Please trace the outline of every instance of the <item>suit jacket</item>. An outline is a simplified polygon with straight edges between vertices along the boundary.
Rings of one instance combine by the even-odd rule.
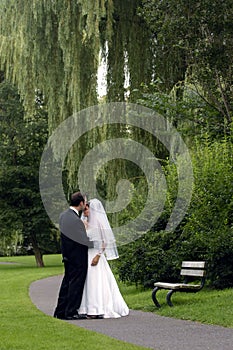
[[[79,217],[73,210],[69,208],[61,214],[59,220],[59,224],[61,235],[61,248],[63,260],[72,264],[76,266],[87,265],[87,253],[88,247],[93,248],[93,242],[89,240],[89,239],[86,233],[85,227],[82,221]]]

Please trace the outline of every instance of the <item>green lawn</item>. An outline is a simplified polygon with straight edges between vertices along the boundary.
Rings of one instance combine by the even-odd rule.
[[[233,289],[228,289],[220,291],[212,290],[205,288],[201,291],[197,293],[175,293],[172,297],[173,307],[169,307],[166,303],[166,295],[167,291],[162,290],[157,292],[157,297],[162,307],[159,309],[155,307],[151,297],[151,291],[135,290],[135,287],[131,286],[125,287],[121,285],[121,289],[128,304],[131,309],[154,312],[161,316],[165,316],[188,320],[196,321],[207,324],[218,325],[226,327],[233,327]]]
[[[46,268],[36,268],[33,256],[20,257],[0,258],[0,261],[11,261],[16,263],[5,265],[0,264],[0,350],[72,350],[74,349],[85,350],[89,348],[95,350],[101,349],[120,350],[123,346],[125,350],[142,349],[144,348],[122,342],[100,334],[83,329],[43,314],[32,303],[28,293],[29,287],[32,281],[63,273],[63,268],[60,255],[52,255],[44,257]],[[228,327],[233,327],[233,317],[232,313],[233,305],[233,293],[232,289],[221,291],[217,291],[205,289],[196,294],[177,293],[173,297],[174,308],[168,307],[165,302],[165,291],[159,291],[157,295],[162,307],[158,310],[152,302],[150,290],[144,291],[133,286],[128,286],[120,283],[120,288],[128,305],[132,309],[139,309],[145,311],[151,311],[161,315],[199,321],[205,323],[220,325]]]

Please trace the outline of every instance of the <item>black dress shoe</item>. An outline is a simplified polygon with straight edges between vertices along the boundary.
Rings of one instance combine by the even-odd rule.
[[[83,320],[87,319],[87,316],[82,314],[75,314],[71,316],[66,316],[65,319],[68,320]]]
[[[87,319],[102,319],[105,317],[102,315],[87,315]]]
[[[53,317],[56,318],[61,319],[65,319],[65,315],[64,314],[60,314],[54,313]]]
[[[104,319],[104,315],[97,315],[97,319]]]

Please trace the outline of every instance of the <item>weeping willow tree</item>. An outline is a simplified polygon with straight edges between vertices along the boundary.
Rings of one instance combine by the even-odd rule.
[[[52,130],[63,120],[73,112],[97,103],[97,71],[99,63],[99,52],[108,57],[107,61],[108,67],[108,100],[124,101],[125,68],[129,71],[130,76],[129,81],[131,91],[139,87],[142,82],[147,82],[151,79],[153,59],[147,30],[141,18],[136,15],[140,0],[126,1],[101,0],[93,2],[86,0],[56,0],[52,1],[38,0],[9,1],[3,0],[0,5],[1,68],[5,73],[7,78],[17,85],[27,111],[33,110],[34,106],[35,90],[41,90],[45,97],[49,114],[49,125]],[[108,45],[108,53],[106,53],[106,41]]]
[[[136,101],[139,89],[142,83],[149,84],[152,78],[153,70],[154,54],[151,48],[150,34],[142,18],[137,15],[137,10],[141,0],[100,0],[96,1],[86,0],[55,0],[51,1],[41,0],[2,0],[0,4],[0,69],[4,71],[5,77],[17,86],[25,108],[26,114],[30,115],[33,111],[36,92],[39,91],[44,97],[44,103],[47,109],[50,135],[59,124],[75,112],[99,103],[98,96],[98,81],[97,77],[100,51],[105,60],[107,73],[106,82],[107,92],[106,101]],[[66,160],[65,181],[68,193],[77,187],[77,173],[80,162],[87,151],[103,140],[114,137],[129,137],[128,129],[123,125],[107,126],[96,128],[86,134],[71,148]],[[110,197],[115,195],[115,186],[119,178],[138,177],[133,174],[134,169],[122,159],[117,159],[106,166],[101,175],[100,186],[106,187],[103,191]],[[145,139],[152,149],[155,141],[139,129],[131,129],[131,134],[136,138]]]
[[[107,15],[106,11],[111,12],[111,2],[109,1],[107,10],[104,1],[91,2],[85,1],[32,1],[26,0],[17,2],[13,1],[1,1],[1,69],[5,71],[6,77],[17,85],[27,111],[30,112],[34,107],[35,90],[42,90],[48,107],[50,131],[54,129],[58,124],[73,112],[96,102],[96,73],[98,65],[98,56],[100,44],[99,35],[99,24],[102,17]]]

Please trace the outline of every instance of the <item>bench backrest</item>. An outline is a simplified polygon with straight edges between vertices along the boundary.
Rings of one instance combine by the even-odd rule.
[[[183,260],[180,274],[183,276],[204,277],[206,274],[206,262],[204,261],[184,261]]]

